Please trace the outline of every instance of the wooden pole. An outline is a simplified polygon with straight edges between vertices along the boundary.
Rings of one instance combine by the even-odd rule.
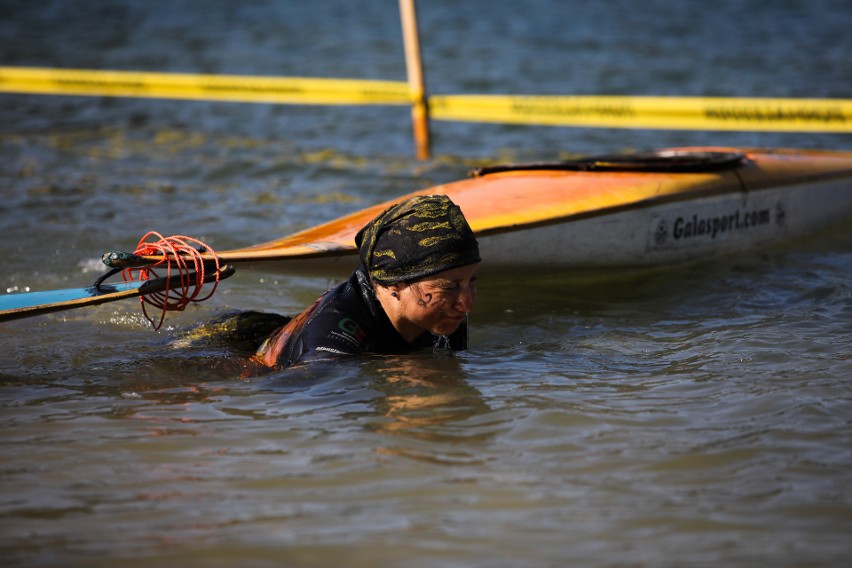
[[[413,129],[417,160],[427,160],[431,154],[431,147],[428,110],[425,85],[420,48],[416,13],[415,0],[399,0],[408,78],[409,90],[411,96]]]

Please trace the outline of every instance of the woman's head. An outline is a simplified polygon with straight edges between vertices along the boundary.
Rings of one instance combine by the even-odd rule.
[[[373,282],[378,284],[387,285],[414,281],[447,270],[480,262],[478,243],[461,210],[448,197],[440,195],[427,195],[414,197],[389,208],[366,225],[355,237],[361,260]]]
[[[476,277],[480,262],[478,243],[460,209],[447,196],[418,196],[389,208],[360,231],[356,238],[361,260],[376,288],[377,295],[390,320],[405,338],[411,340],[425,330],[435,334],[449,335],[455,331],[473,308],[476,296]]]

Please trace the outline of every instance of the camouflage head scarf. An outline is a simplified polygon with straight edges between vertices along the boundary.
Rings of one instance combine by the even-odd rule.
[[[356,237],[360,258],[372,281],[385,285],[416,280],[450,269],[473,264],[480,261],[477,240],[458,206],[445,196],[429,195],[415,197],[390,207],[360,230]]]

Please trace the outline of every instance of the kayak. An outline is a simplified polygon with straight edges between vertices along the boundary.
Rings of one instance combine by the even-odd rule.
[[[388,207],[415,195],[446,194],[461,208],[478,239],[484,270],[553,269],[619,269],[663,266],[755,249],[827,228],[852,217],[852,152],[834,151],[689,147],[658,150],[646,153],[609,155],[564,162],[501,165],[478,169],[466,179],[424,189],[351,213],[333,221],[268,242],[213,254],[199,251],[200,258],[226,266],[229,276],[232,266],[282,268],[291,273],[346,274],[357,263],[355,236],[362,227]],[[85,306],[150,293],[156,284],[108,288],[101,285],[72,290],[0,296],[0,321]],[[103,255],[104,264],[115,269],[146,266],[163,260],[161,256],[144,256],[112,251]]]
[[[278,263],[288,271],[352,268],[356,252],[354,238],[358,230],[384,209],[411,196],[423,194],[445,194],[460,206],[479,240],[484,267],[513,269],[518,267],[589,268],[644,267],[666,265],[753,249],[820,230],[852,216],[852,152],[804,150],[773,150],[706,147],[689,147],[589,158],[576,161],[495,166],[474,171],[469,178],[424,189],[367,208],[310,229],[261,244],[219,253],[222,262],[231,264]]]

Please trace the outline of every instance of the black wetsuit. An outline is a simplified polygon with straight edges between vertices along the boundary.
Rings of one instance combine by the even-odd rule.
[[[407,342],[393,326],[376,297],[363,265],[353,272],[349,279],[323,295],[310,307],[270,336],[258,351],[256,358],[267,365],[286,367],[302,360],[338,355],[355,355],[363,353],[398,354],[425,348],[440,348],[454,350],[467,349],[467,319],[451,336],[436,336],[426,331],[412,343]]]

